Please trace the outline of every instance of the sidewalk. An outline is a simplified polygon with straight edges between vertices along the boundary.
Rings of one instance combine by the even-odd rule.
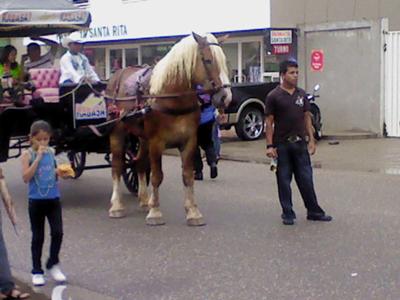
[[[318,168],[334,170],[372,172],[400,175],[400,139],[390,138],[370,138],[360,139],[357,135],[354,138],[348,137],[327,140],[323,139],[317,143],[317,153],[311,157],[314,168]],[[224,131],[222,138],[222,159],[247,162],[263,163],[267,164],[271,161],[265,155],[265,142],[264,138],[254,141],[242,141],[234,135],[234,131]]]
[[[372,138],[366,134],[365,139],[360,139],[359,135],[352,136],[336,137],[339,139],[323,139],[317,143],[317,150],[316,154],[312,156],[312,163],[314,168],[319,168],[333,170],[373,172],[385,174],[400,175],[400,139],[390,138]],[[243,141],[238,138],[233,129],[228,131],[222,131],[221,159],[226,160],[257,163],[269,164],[270,160],[265,156],[265,145],[266,143],[264,138],[254,141]],[[178,155],[178,151],[174,149],[165,151],[167,154]]]

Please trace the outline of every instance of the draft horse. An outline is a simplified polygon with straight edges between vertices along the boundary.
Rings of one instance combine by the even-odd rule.
[[[184,189],[184,206],[186,213],[186,221],[189,226],[200,226],[205,224],[201,213],[197,206],[194,195],[194,182],[193,163],[197,140],[197,131],[200,116],[199,93],[208,93],[212,95],[212,102],[215,107],[222,108],[228,106],[232,97],[226,64],[226,59],[218,41],[212,34],[208,34],[204,37],[194,33],[175,44],[167,54],[154,66],[149,85],[149,93],[147,97],[147,104],[152,109],[139,121],[119,121],[110,136],[110,141],[112,156],[112,167],[113,189],[109,217],[123,217],[125,213],[125,207],[121,201],[120,188],[120,181],[123,168],[124,150],[124,139],[127,134],[133,134],[139,136],[140,144],[136,160],[139,184],[138,195],[140,207],[149,209],[146,219],[147,225],[160,225],[164,224],[159,198],[159,187],[163,180],[162,163],[162,155],[164,150],[168,148],[176,148],[180,151]],[[114,93],[117,105],[120,109],[128,110],[133,108],[132,101],[122,101],[126,95],[124,81],[139,69],[132,68],[119,71],[118,80],[112,77],[106,93]],[[147,190],[146,169],[149,161],[151,172],[150,180],[152,187],[150,198]]]

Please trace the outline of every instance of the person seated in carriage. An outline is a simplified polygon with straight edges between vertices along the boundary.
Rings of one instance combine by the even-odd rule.
[[[37,37],[33,37],[30,39],[43,42],[51,47],[49,51],[45,54],[41,56],[41,48],[39,44],[35,42],[29,43],[27,47],[27,53],[22,57],[22,61],[24,61],[24,72],[28,72],[30,69],[47,68],[52,68],[53,66],[55,57],[58,50],[58,43],[48,39]]]
[[[0,86],[1,90],[0,95],[1,101],[4,97],[9,98],[16,98],[18,93],[17,88],[19,82],[21,78],[21,70],[20,66],[16,61],[17,51],[15,47],[11,45],[4,46],[4,48],[2,53],[0,57],[0,72],[1,84]]]
[[[11,45],[6,45],[8,46],[5,46],[2,53],[0,57],[0,76],[4,77],[5,76],[11,76],[14,82],[18,81],[20,77],[21,73],[21,69],[19,65],[16,61],[17,51],[15,47]]]
[[[59,81],[59,85],[78,84],[84,80],[86,80],[93,84],[100,82],[100,79],[90,64],[88,59],[85,55],[81,53],[82,49],[82,45],[80,41],[70,36],[65,38],[62,42],[62,46],[69,49],[61,58],[60,63],[61,76]]]

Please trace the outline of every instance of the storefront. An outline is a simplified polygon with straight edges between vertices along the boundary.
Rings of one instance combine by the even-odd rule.
[[[288,58],[297,59],[297,41],[296,30],[288,29],[282,30],[268,29],[268,28],[243,32],[230,32],[218,33],[217,35],[229,34],[229,38],[221,45],[227,58],[227,63],[231,81],[239,83],[246,82],[274,81],[279,80],[278,65],[281,60]],[[149,65],[153,64],[166,54],[176,41],[182,37],[167,38],[147,40],[130,40],[123,43],[95,43],[87,42],[85,48],[85,53],[89,58],[99,75],[104,79],[108,78],[117,70],[129,66],[148,64]]]
[[[165,55],[176,42],[193,31],[199,33],[212,32],[218,36],[229,34],[228,38],[222,46],[227,58],[227,62],[231,81],[239,83],[279,80],[278,69],[279,61],[287,57],[297,58],[297,36],[295,30],[281,30],[269,28],[270,24],[270,5],[269,0],[249,0],[245,3],[227,0],[203,0],[199,6],[196,0],[188,0],[184,2],[177,0],[162,1],[156,0],[149,1],[127,0],[114,1],[111,9],[109,3],[101,0],[75,0],[74,3],[81,7],[86,7],[91,13],[93,20],[90,29],[73,34],[85,43],[85,53],[102,79],[108,79],[116,70],[129,66],[146,64],[151,65]]]

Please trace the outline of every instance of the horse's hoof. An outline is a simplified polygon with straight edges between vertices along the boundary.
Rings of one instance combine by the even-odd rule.
[[[126,213],[122,210],[117,210],[115,211],[110,211],[109,213],[109,217],[112,218],[122,218],[126,217]]]
[[[203,218],[195,218],[197,219],[192,218],[191,219],[187,219],[187,225],[190,226],[202,226],[206,225],[206,224]]]
[[[165,223],[163,219],[162,218],[158,218],[154,217],[156,218],[146,218],[146,224],[150,226],[157,226],[164,225]]]

